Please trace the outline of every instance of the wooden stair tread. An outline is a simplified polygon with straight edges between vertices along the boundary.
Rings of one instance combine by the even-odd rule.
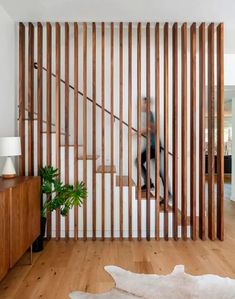
[[[73,144],[69,144],[68,147],[74,147],[76,145]],[[64,144],[59,145],[62,147],[66,147],[66,145]],[[78,147],[83,147],[83,145],[81,144],[79,144]]]
[[[128,178],[127,174],[126,176],[122,176],[122,184],[124,187],[129,186]],[[121,176],[117,175],[119,176],[116,176],[116,186],[120,187],[120,180]],[[132,183],[132,186],[135,186],[135,183],[133,179],[131,179]]]
[[[160,210],[159,208],[160,212],[164,212],[164,205],[160,205]],[[172,212],[173,210],[172,206],[168,206],[168,212]]]
[[[92,154],[88,155],[90,154],[86,155],[86,160],[93,160],[93,156],[94,157]],[[83,160],[83,155],[79,155],[78,158],[78,160]],[[99,157],[97,154],[95,159],[97,160]]]
[[[101,164],[100,167],[99,165],[96,172],[99,173],[104,173],[102,172],[107,173],[116,173],[116,167],[113,165],[114,166],[110,165],[104,165],[104,168]]]
[[[141,199],[146,200],[146,191],[141,191]],[[150,198],[151,200],[155,200],[155,196],[150,190]],[[138,192],[138,188],[136,191],[136,198],[137,200]]]
[[[58,132],[52,131],[48,133],[52,134],[56,134]],[[60,135],[68,135],[64,132],[60,132]],[[45,134],[47,133],[47,131],[43,131],[40,133]],[[69,134],[68,134],[69,136],[71,135]]]

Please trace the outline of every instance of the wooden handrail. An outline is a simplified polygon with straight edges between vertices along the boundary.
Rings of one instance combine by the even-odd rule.
[[[93,103],[93,100],[89,97],[87,95],[86,99],[92,103]],[[111,115],[111,112],[105,108],[104,107],[104,111],[110,115]],[[120,118],[114,114],[113,116],[116,120],[120,121]],[[34,64],[34,68],[37,69],[38,69],[38,65],[36,61]],[[102,106],[98,103],[96,101],[96,106],[98,106],[101,110],[102,108]],[[67,83],[62,79],[60,77],[60,82],[64,84]],[[124,121],[122,121],[123,124],[128,127],[128,123]],[[132,130],[137,133],[138,132],[136,128],[132,127]],[[74,88],[70,83],[68,87],[74,90]],[[83,94],[82,92],[78,90],[78,94],[82,96],[83,96]],[[56,75],[53,73],[51,73],[52,77],[56,78]],[[43,70],[47,72],[48,70],[44,67],[42,67]],[[164,147],[160,146],[161,150],[164,150]],[[170,152],[167,153],[172,156],[174,155]],[[145,138],[147,137],[143,134],[140,134]]]

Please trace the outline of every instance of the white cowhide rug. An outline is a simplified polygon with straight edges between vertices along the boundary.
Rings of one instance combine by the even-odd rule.
[[[92,294],[81,292],[73,292],[69,295],[71,299],[85,299],[98,298],[105,299],[128,298],[171,299],[235,299],[235,280],[228,278],[224,278],[214,275],[193,276],[184,272],[184,266],[179,265],[174,268],[173,272],[168,275],[142,274],[138,274],[127,271],[115,266],[105,266],[105,270],[111,275],[115,282],[115,287],[109,292],[101,294]]]

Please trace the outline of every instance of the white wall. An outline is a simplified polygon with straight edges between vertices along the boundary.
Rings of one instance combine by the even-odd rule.
[[[16,59],[15,61],[16,53],[15,42],[16,38],[15,23],[8,15],[0,5],[0,71],[0,137],[9,136],[14,136],[16,133]],[[2,168],[3,158],[0,158],[0,174]]]
[[[231,91],[227,93],[232,97],[232,137],[233,135],[232,142],[232,185],[231,196],[231,200],[235,201],[235,151],[235,140],[234,136],[235,128],[235,117],[234,119],[235,111],[235,96],[234,92],[235,80],[235,76],[234,72],[235,68],[235,54],[225,54],[224,64],[224,71],[225,75],[224,78],[225,86],[228,86],[231,90]]]

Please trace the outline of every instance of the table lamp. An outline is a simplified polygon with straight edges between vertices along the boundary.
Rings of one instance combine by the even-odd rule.
[[[14,178],[16,175],[16,171],[13,163],[11,157],[14,156],[20,156],[21,154],[21,148],[20,137],[0,137],[0,156],[7,157],[3,168],[2,175],[3,178],[6,179]]]

